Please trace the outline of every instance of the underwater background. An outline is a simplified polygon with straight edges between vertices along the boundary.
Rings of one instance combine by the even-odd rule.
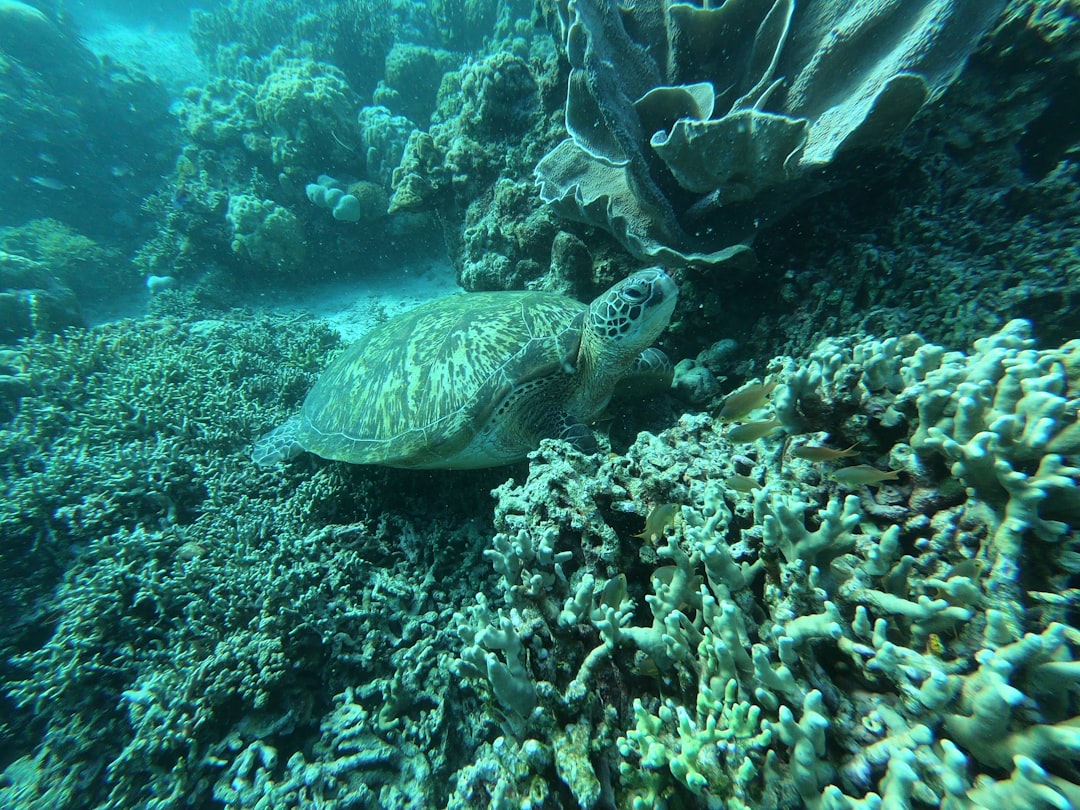
[[[1080,3],[1075,0],[637,0],[224,0],[220,3],[0,0],[0,808],[76,808],[1056,808],[1080,807]],[[254,440],[294,414],[321,370],[354,338],[418,302],[464,291],[534,289],[590,301],[616,281],[652,264],[667,268],[681,289],[673,321],[657,343],[677,364],[670,392],[628,391],[594,428],[603,451],[589,456],[549,439],[525,462],[487,470],[400,470],[302,458],[263,468],[250,459]]]

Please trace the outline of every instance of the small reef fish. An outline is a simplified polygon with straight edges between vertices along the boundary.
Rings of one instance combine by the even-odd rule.
[[[628,592],[626,575],[622,573],[617,576],[607,581],[602,590],[600,598],[600,604],[614,608],[619,608],[625,600]]]
[[[27,178],[28,182],[45,189],[53,191],[61,191],[69,188],[67,184],[53,177],[41,176],[32,176]]]
[[[814,462],[829,461],[858,455],[859,451],[855,450],[857,443],[843,450],[839,450],[820,445],[802,444],[792,449],[790,455],[794,457]]]
[[[952,577],[967,577],[973,580],[977,580],[986,568],[986,564],[985,560],[978,558],[967,559],[951,567],[947,572],[943,578],[947,580]]]
[[[765,437],[774,430],[782,426],[780,419],[775,416],[768,420],[758,421],[745,423],[729,429],[725,435],[731,441],[737,443],[747,443]]]
[[[842,468],[833,472],[830,477],[837,482],[844,485],[853,486],[869,485],[877,486],[885,481],[898,480],[899,470],[881,470],[869,465],[857,465]]]
[[[724,484],[728,487],[736,491],[744,493],[749,493],[754,489],[760,489],[763,485],[753,478],[749,476],[740,474],[733,474],[724,480]]]
[[[718,414],[721,419],[728,420],[733,420],[745,415],[763,405],[778,383],[775,379],[769,379],[764,382],[751,384],[731,394],[724,400],[724,404]]]
[[[632,536],[650,541],[656,538],[663,537],[665,529],[669,526],[674,526],[678,505],[671,503],[666,503],[655,506],[646,517],[646,524],[642,532]]]

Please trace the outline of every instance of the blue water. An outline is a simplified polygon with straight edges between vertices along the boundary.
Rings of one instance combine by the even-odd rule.
[[[1080,531],[1078,166],[1080,29],[1071,3],[968,0],[641,3],[620,8],[604,0],[223,0],[219,2],[0,1],[0,787],[0,808],[691,807],[1080,807],[1076,603]],[[662,266],[674,281],[604,292],[648,266]]]

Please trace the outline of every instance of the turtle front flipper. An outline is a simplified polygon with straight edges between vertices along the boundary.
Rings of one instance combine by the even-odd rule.
[[[501,454],[507,457],[516,452],[520,458],[537,448],[543,439],[556,439],[565,441],[582,453],[591,455],[599,451],[598,445],[591,428],[557,402],[537,403],[523,411],[518,419],[503,419],[501,433],[495,443]]]
[[[674,376],[674,369],[672,363],[664,352],[654,347],[650,347],[641,352],[634,360],[622,381],[632,385],[653,388],[658,391],[670,389]]]
[[[612,400],[619,403],[625,403],[649,399],[670,389],[674,378],[674,368],[666,354],[658,349],[650,347],[641,352],[633,361],[630,367],[617,383]]]
[[[577,450],[587,455],[595,454],[599,449],[593,433],[590,428],[567,411],[561,410],[552,414],[552,423],[544,435],[553,437],[567,442]]]
[[[268,466],[278,462],[290,461],[305,451],[297,439],[297,431],[299,424],[299,416],[294,416],[281,425],[268,432],[257,440],[252,451],[251,457],[255,464],[261,466]]]

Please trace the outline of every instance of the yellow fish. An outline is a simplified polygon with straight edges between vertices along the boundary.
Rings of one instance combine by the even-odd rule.
[[[815,462],[834,460],[858,455],[859,451],[855,450],[857,443],[843,450],[839,450],[820,445],[802,444],[792,450],[790,456]]]
[[[646,519],[646,524],[642,532],[632,536],[650,541],[656,538],[660,538],[664,536],[665,529],[669,526],[674,526],[678,505],[671,503],[656,505],[650,512]]]
[[[627,594],[627,580],[625,574],[620,574],[606,582],[601,592],[600,601],[602,605],[618,608],[626,598]]]
[[[782,426],[780,419],[775,416],[768,420],[749,422],[730,428],[725,435],[731,441],[737,443],[751,442],[764,437],[776,429]]]
[[[888,470],[884,471],[868,465],[857,465],[842,468],[833,472],[830,477],[841,484],[849,486],[858,486],[865,485],[878,486],[885,481],[897,480],[900,471],[894,470]]]
[[[721,419],[734,420],[760,407],[766,400],[778,383],[774,378],[764,382],[751,384],[731,394],[724,400],[724,404],[718,414]]]
[[[762,488],[762,484],[752,477],[740,474],[733,474],[724,480],[724,484],[730,488],[738,492],[749,493],[754,489]]]

